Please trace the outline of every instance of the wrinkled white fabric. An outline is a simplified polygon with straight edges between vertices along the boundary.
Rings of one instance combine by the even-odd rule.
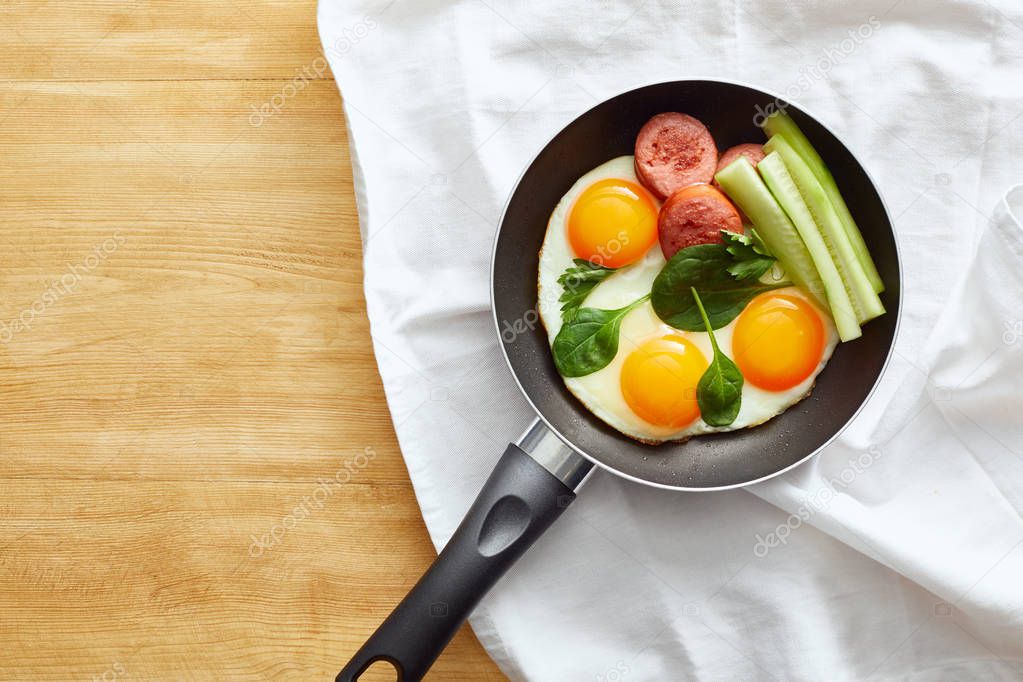
[[[377,357],[401,447],[432,539],[439,548],[450,536],[503,448],[532,419],[501,358],[489,313],[489,258],[499,213],[523,167],[553,133],[599,100],[647,82],[704,76],[740,80],[790,96],[835,129],[872,172],[896,225],[904,266],[904,312],[892,364],[865,410],[839,440],[813,461],[752,489],[694,495],[646,488],[598,471],[570,510],[485,599],[471,622],[482,643],[510,678],[536,680],[805,679],[1020,679],[1023,675],[1023,259],[1023,190],[1005,191],[1023,176],[1018,160],[1023,152],[1023,7],[1006,0],[712,3],[608,0],[495,3],[491,0],[320,0],[319,29],[347,114],[364,246],[366,298]]]

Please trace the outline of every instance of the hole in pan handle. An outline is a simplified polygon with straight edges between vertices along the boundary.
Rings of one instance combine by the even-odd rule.
[[[429,569],[337,676],[335,682],[352,682],[376,661],[387,661],[394,665],[402,682],[420,680],[481,599],[512,565],[561,514],[575,498],[575,492],[592,469],[593,464],[569,448],[537,419],[516,444],[509,445],[458,528]]]

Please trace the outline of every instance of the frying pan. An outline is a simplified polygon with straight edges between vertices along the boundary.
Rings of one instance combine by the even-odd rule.
[[[712,491],[739,487],[765,480],[805,462],[836,437],[861,409],[885,369],[897,330],[901,304],[901,267],[891,221],[882,199],[865,169],[830,130],[796,105],[749,85],[717,80],[686,80],[646,85],[606,100],[574,119],[543,148],[521,176],[505,208],[494,247],[491,282],[494,319],[510,371],[538,417],[515,444],[510,444],[460,526],[424,576],[336,677],[337,682],[353,681],[375,661],[389,661],[401,680],[419,680],[486,592],[572,502],[580,485],[596,465],[638,483],[681,491]],[[862,338],[839,346],[817,380],[812,395],[757,428],[698,437],[686,442],[649,446],[631,440],[600,421],[570,394],[555,368],[545,331],[536,320],[538,255],[552,208],[581,175],[611,158],[632,153],[637,132],[652,115],[667,111],[685,111],[706,123],[720,148],[764,138],[753,117],[783,105],[815,146],[834,175],[865,238],[887,289],[881,296],[888,313],[864,325]]]

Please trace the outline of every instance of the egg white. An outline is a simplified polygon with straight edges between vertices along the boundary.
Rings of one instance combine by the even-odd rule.
[[[830,315],[794,286],[776,292],[798,296],[809,302],[820,316],[825,328],[825,348],[817,368],[800,384],[784,391],[766,391],[744,381],[740,411],[735,421],[726,427],[712,427],[699,418],[681,430],[651,424],[636,415],[626,403],[620,387],[621,369],[626,357],[646,340],[671,333],[688,338],[710,361],[713,352],[709,335],[703,332],[685,332],[672,328],[657,317],[649,300],[628,313],[622,323],[618,353],[609,365],[589,375],[563,379],[567,388],[596,416],[617,430],[635,439],[649,443],[680,440],[707,433],[732,431],[758,425],[781,413],[809,394],[819,373],[830,358],[838,342],[837,331]],[[620,156],[601,165],[582,176],[561,199],[552,213],[539,259],[538,280],[538,310],[551,344],[562,326],[560,297],[564,287],[556,281],[575,257],[568,240],[567,224],[569,212],[577,197],[593,183],[603,179],[616,178],[638,183],[632,156]],[[611,309],[623,307],[649,293],[654,279],[666,263],[659,244],[655,242],[642,259],[608,277],[589,294],[583,304],[588,307]],[[714,332],[720,349],[731,358],[734,321]],[[777,282],[784,278],[784,273],[777,268],[763,277]]]

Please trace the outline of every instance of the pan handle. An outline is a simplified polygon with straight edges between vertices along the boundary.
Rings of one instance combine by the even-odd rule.
[[[401,682],[420,680],[481,599],[510,567],[561,514],[575,498],[575,492],[592,468],[592,464],[569,448],[537,420],[515,444],[510,444],[456,531],[430,568],[338,675],[335,682],[353,682],[374,662],[383,660],[394,664]]]

